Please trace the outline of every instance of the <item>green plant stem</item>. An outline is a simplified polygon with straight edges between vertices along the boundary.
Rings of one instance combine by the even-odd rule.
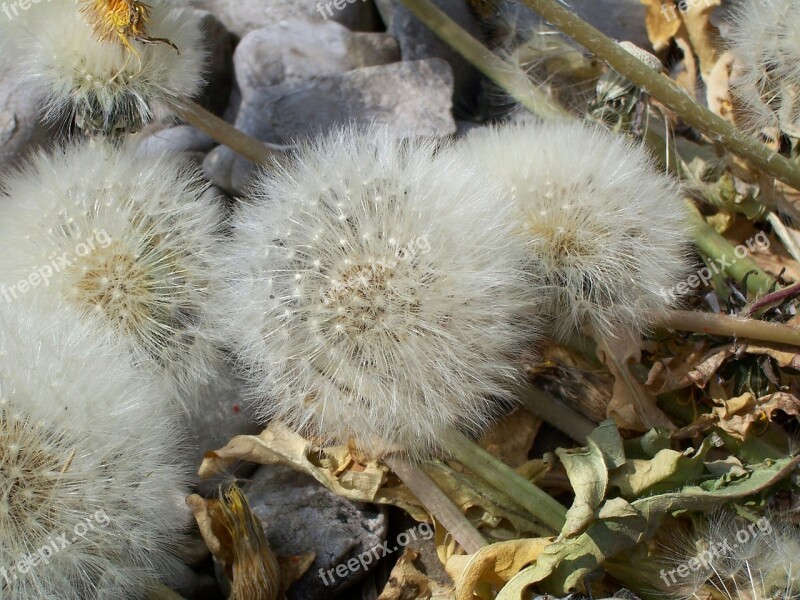
[[[218,142],[244,157],[258,164],[264,164],[287,151],[289,147],[264,143],[242,132],[193,101],[172,102],[171,107],[177,116]]]
[[[473,554],[488,544],[479,532],[465,516],[427,474],[418,465],[413,465],[401,457],[391,456],[383,460],[420,501],[423,505],[442,526],[446,529],[468,554]]]
[[[475,443],[457,432],[447,439],[447,449],[457,461],[488,483],[508,496],[541,522],[556,532],[560,531],[565,522],[567,509],[552,497]]]
[[[746,283],[748,291],[756,295],[765,294],[774,283],[774,279],[761,269],[747,256],[740,258],[735,255],[735,247],[707,223],[692,202],[686,201],[690,208],[690,215],[694,241],[699,250],[712,261],[716,259],[721,266],[730,263],[724,270],[736,281],[744,281],[747,275]]]
[[[666,317],[659,320],[659,325],[667,328],[700,333],[748,339],[759,341],[796,346],[800,346],[800,331],[787,325],[713,313],[694,311],[670,311]]]
[[[606,62],[616,71],[673,111],[685,121],[710,138],[760,170],[800,191],[800,169],[796,164],[773,151],[750,136],[738,130],[735,126],[694,101],[680,86],[665,75],[658,73],[620,46],[613,40],[583,20],[557,0],[522,0],[525,4],[579,44]]]
[[[533,84],[528,76],[520,68],[505,61],[492,52],[462,28],[452,19],[429,0],[403,0],[403,4],[423,23],[487,77],[503,89],[518,102],[537,116],[547,119],[570,117],[569,113]]]

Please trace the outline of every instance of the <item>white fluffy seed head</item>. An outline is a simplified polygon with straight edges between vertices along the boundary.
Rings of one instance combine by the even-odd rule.
[[[474,131],[457,150],[464,163],[473,164],[497,178],[508,202],[516,208],[517,234],[527,239],[532,271],[544,285],[541,292],[552,334],[562,338],[585,324],[602,336],[611,336],[621,328],[637,331],[645,328],[678,297],[675,287],[688,272],[688,216],[686,207],[672,180],[657,171],[643,149],[603,130],[576,123],[541,124],[522,123]]]
[[[388,129],[375,128],[360,132],[345,128],[302,148],[293,166],[263,174],[251,190],[251,197],[239,204],[226,268],[230,274],[220,322],[234,344],[262,418],[277,418],[328,441],[353,442],[371,454],[398,449],[417,459],[439,449],[445,434],[453,428],[471,432],[483,428],[498,409],[491,396],[506,397],[517,375],[516,355],[535,334],[535,326],[517,313],[532,294],[522,270],[526,250],[509,235],[508,205],[497,201],[492,184],[473,170],[438,154],[434,141],[397,140]]]
[[[797,37],[797,32],[800,28],[800,5],[794,0],[753,0],[738,3],[732,18],[730,37],[730,47],[737,59],[738,69],[731,81],[733,95],[742,105],[742,122],[747,129],[756,132],[777,126],[784,132],[794,137],[800,137],[800,41]]]
[[[69,311],[55,313],[22,303],[12,306],[0,305],[0,567],[0,596],[5,600],[83,600],[87,598],[138,599],[151,578],[165,577],[176,564],[174,552],[189,521],[181,500],[186,494],[184,469],[174,463],[180,435],[156,388],[133,368],[127,351],[98,329],[71,318]]]
[[[41,0],[25,9],[8,7],[14,18],[0,14],[0,36],[5,38],[4,48],[44,102],[46,117],[55,120],[67,115],[74,117],[78,125],[90,133],[110,134],[137,131],[154,119],[161,119],[170,114],[168,103],[181,98],[190,98],[196,93],[203,79],[205,53],[199,18],[179,0],[147,0],[148,18],[143,24],[148,38],[169,40],[177,49],[164,42],[145,43],[124,35],[131,48],[126,47],[121,38],[115,34],[103,38],[95,29],[97,23],[96,6],[108,6],[102,10],[125,10],[130,0]]]
[[[708,591],[726,600],[766,600],[774,598],[797,598],[800,594],[800,528],[773,515],[746,520],[728,511],[719,511],[704,519],[691,535],[686,536],[669,545],[662,558],[666,568],[661,571],[662,591],[674,598],[694,599],[708,596]]]
[[[0,228],[0,304],[26,302],[31,298],[73,305],[84,319],[100,315],[109,329],[130,342],[137,359],[146,362],[148,370],[161,376],[169,394],[190,404],[198,387],[214,381],[223,367],[222,357],[207,330],[211,287],[218,278],[212,259],[220,246],[224,216],[220,200],[207,193],[207,184],[187,159],[176,156],[141,157],[132,145],[119,148],[105,142],[68,145],[49,155],[40,153],[21,171],[10,175],[3,183],[6,194]]]

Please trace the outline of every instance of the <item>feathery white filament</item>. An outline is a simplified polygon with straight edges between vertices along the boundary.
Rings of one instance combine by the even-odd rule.
[[[263,174],[251,191],[251,197],[238,205],[233,242],[226,251],[229,280],[221,323],[232,339],[263,418],[276,417],[328,440],[355,443],[374,453],[397,448],[416,458],[438,449],[450,427],[473,431],[483,428],[498,408],[489,396],[506,396],[517,374],[516,355],[536,333],[530,322],[517,314],[531,293],[523,273],[524,248],[509,236],[508,207],[491,195],[492,184],[470,168],[438,155],[433,141],[396,140],[391,130],[375,128],[360,132],[346,128],[301,149],[295,165]]]
[[[180,156],[142,157],[131,144],[118,149],[110,143],[70,144],[50,154],[38,154],[24,169],[5,178],[4,216],[0,223],[0,303],[27,302],[30,296],[73,305],[85,319],[98,313],[110,329],[131,342],[133,349],[168,386],[169,393],[190,403],[197,387],[213,381],[223,366],[221,357],[207,330],[211,286],[218,277],[212,262],[220,244],[224,215],[220,201],[206,193],[207,185],[195,167]]]
[[[657,171],[642,148],[598,128],[568,122],[547,124],[522,123],[474,131],[457,150],[465,163],[473,164],[496,178],[516,212],[517,234],[528,239],[531,267],[544,286],[542,299],[551,320],[552,333],[564,337],[583,325],[589,325],[600,335],[612,335],[618,326],[640,331],[677,298],[675,287],[688,270],[689,227],[687,209],[672,180]]]
[[[10,600],[81,600],[98,597],[99,589],[121,599],[139,599],[150,578],[164,576],[175,564],[173,552],[188,521],[185,507],[181,506],[185,475],[175,463],[177,430],[157,391],[132,366],[127,352],[99,330],[73,319],[69,311],[57,313],[20,304],[0,307],[0,567],[0,597]]]

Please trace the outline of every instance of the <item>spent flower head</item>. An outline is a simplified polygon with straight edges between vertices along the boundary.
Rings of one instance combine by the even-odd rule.
[[[154,119],[162,119],[170,114],[169,104],[195,95],[203,79],[205,54],[199,18],[179,0],[148,0],[148,4],[135,0],[51,0],[34,4],[11,20],[0,19],[0,37],[5,37],[4,48],[20,67],[21,74],[31,82],[37,96],[42,96],[46,117],[55,120],[67,115],[74,117],[78,126],[91,134],[113,134],[137,131]]]
[[[343,443],[353,440],[360,448],[376,453],[398,449],[415,458],[439,449],[451,427],[473,432],[484,427],[499,407],[489,396],[506,396],[518,373],[515,363],[518,353],[537,333],[529,320],[518,314],[532,294],[523,271],[526,250],[509,233],[508,205],[498,202],[488,179],[449,158],[440,156],[433,141],[397,139],[387,128],[372,128],[361,132],[345,128],[301,148],[293,165],[263,173],[250,191],[250,197],[239,203],[225,269],[230,272],[220,323],[232,340],[262,418],[279,418],[318,437]]]
[[[102,597],[138,599],[152,579],[167,575],[176,563],[174,551],[189,518],[183,505],[185,475],[175,463],[179,436],[173,418],[165,410],[160,394],[131,364],[128,352],[100,330],[73,318],[68,311],[58,313],[21,303],[0,306],[0,545],[0,595],[7,600],[40,600],[47,597],[68,600]]]
[[[222,203],[207,191],[208,185],[188,159],[175,155],[142,157],[131,144],[118,148],[108,141],[68,145],[50,154],[37,154],[25,168],[5,178],[4,217],[0,223],[0,303],[28,302],[29,297],[73,305],[84,319],[100,315],[110,331],[129,341],[134,351],[167,385],[169,393],[181,400],[190,402],[199,387],[215,380],[222,368],[222,357],[207,330],[211,286],[218,277],[212,261],[220,246],[224,217]]]

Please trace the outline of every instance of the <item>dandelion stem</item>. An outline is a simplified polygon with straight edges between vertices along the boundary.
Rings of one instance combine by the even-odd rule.
[[[712,260],[717,259],[720,265],[729,264],[724,268],[730,276],[737,281],[746,281],[747,289],[755,295],[765,294],[774,283],[774,279],[758,267],[754,261],[746,256],[739,258],[733,245],[709,225],[702,216],[693,203],[687,201],[692,222],[694,242],[700,251]]]
[[[383,460],[422,503],[437,521],[446,529],[468,554],[473,554],[488,544],[479,532],[465,516],[426,473],[418,465],[413,465],[401,457],[391,456]]]
[[[538,487],[474,442],[455,432],[448,439],[447,448],[458,461],[476,475],[508,496],[541,522],[556,532],[560,531],[566,521],[566,508]]]
[[[556,400],[546,392],[534,386],[526,385],[519,388],[518,395],[524,407],[531,413],[567,435],[580,444],[585,445],[589,434],[598,426],[580,413]]]
[[[796,189],[800,190],[800,167],[739,130],[735,126],[694,101],[678,84],[665,75],[658,73],[620,46],[613,40],[586,22],[557,0],[522,0],[525,4],[585,48],[606,62],[616,71],[673,111],[685,121],[714,141],[719,143],[757,168]]]
[[[569,113],[546,94],[535,86],[522,69],[503,60],[477,40],[429,0],[402,0],[407,8],[423,23],[487,77],[503,89],[520,104],[539,117],[549,119],[570,117]]]
[[[773,343],[800,346],[800,331],[787,325],[713,313],[694,311],[670,311],[666,317],[660,319],[659,324],[664,327],[678,330],[749,339]]]
[[[171,102],[171,109],[187,123],[202,131],[216,141],[255,163],[263,164],[286,151],[289,147],[261,142],[237,129],[227,122],[208,111],[194,101]]]

